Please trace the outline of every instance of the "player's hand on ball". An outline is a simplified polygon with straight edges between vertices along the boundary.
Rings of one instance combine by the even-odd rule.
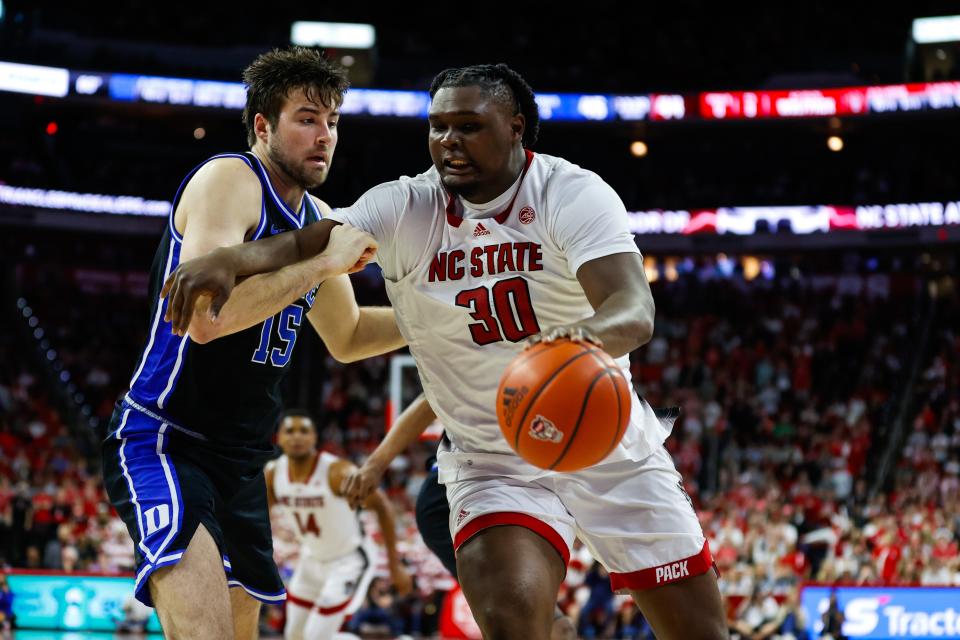
[[[568,339],[575,342],[588,342],[602,348],[603,344],[599,338],[587,329],[580,325],[574,324],[570,325],[563,325],[550,328],[527,339],[525,343],[525,348],[529,348],[541,342],[551,342],[562,339]]]
[[[348,502],[353,509],[360,508],[366,500],[378,487],[384,470],[368,462],[345,477],[341,486],[341,494]]]

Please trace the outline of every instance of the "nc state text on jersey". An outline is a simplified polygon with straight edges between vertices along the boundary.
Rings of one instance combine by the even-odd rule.
[[[296,508],[315,508],[324,506],[324,496],[278,496],[277,502],[282,506]]]
[[[533,242],[508,242],[471,248],[468,264],[465,251],[458,249],[447,252],[439,252],[431,262],[428,278],[430,282],[462,279],[468,273],[472,277],[510,272],[539,271],[543,269],[543,259],[541,245]]]

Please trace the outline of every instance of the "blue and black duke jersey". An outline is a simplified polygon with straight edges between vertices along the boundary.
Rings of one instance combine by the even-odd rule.
[[[163,318],[167,301],[158,297],[164,281],[179,263],[182,238],[175,228],[173,215],[184,187],[200,167],[216,158],[232,157],[244,160],[261,181],[262,199],[260,222],[250,241],[299,228],[320,220],[319,209],[310,197],[305,195],[300,210],[294,212],[278,197],[263,166],[253,153],[223,154],[209,159],[188,173],[175,197],[168,224],[155,257],[151,271],[149,296],[152,301],[148,339],[130,384],[128,403],[168,421],[175,428],[215,445],[254,450],[249,453],[268,455],[273,450],[269,442],[281,411],[280,384],[289,366],[299,333],[313,304],[316,288],[263,322],[239,332],[202,344],[172,334],[168,323]]]

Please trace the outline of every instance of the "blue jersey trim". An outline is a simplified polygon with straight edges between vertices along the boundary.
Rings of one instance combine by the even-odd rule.
[[[169,323],[163,320],[167,301],[158,298],[150,332],[150,338],[129,386],[133,390],[140,401],[153,406],[165,388],[178,373],[178,368],[174,367],[175,359],[174,353],[182,356],[184,343],[190,338],[172,335]],[[181,244],[171,240],[168,252],[167,262],[163,275],[164,281],[178,264]],[[172,377],[158,376],[157,372],[170,367]]]
[[[149,563],[157,563],[182,527],[182,497],[175,468],[166,453],[166,435],[169,425],[127,407],[123,414],[120,425],[113,437],[121,442],[119,449],[120,465],[136,511],[139,536],[138,547]]]
[[[323,219],[323,214],[319,207],[312,197],[311,198],[308,192],[305,196],[307,202],[308,202],[315,213],[318,221]]]
[[[228,587],[239,587],[245,590],[250,595],[261,602],[270,603],[276,603],[286,600],[286,591],[284,590],[270,594],[262,592],[252,589],[236,579],[228,579]]]
[[[261,181],[267,188],[274,202],[278,207],[283,215],[295,228],[300,229],[304,226],[304,217],[305,205],[302,201],[299,214],[294,213],[281,198],[277,194],[261,161],[255,155],[251,156],[255,159],[260,172]],[[309,195],[304,193],[304,199],[309,199]]]

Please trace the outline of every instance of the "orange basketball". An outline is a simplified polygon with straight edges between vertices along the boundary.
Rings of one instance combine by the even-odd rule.
[[[516,453],[535,466],[560,471],[575,471],[596,464],[605,458],[621,440],[629,420],[631,408],[631,390],[619,367],[607,353],[593,344],[559,340],[548,343],[540,343],[520,353],[508,366],[502,377],[497,395],[497,416],[503,435]]]

